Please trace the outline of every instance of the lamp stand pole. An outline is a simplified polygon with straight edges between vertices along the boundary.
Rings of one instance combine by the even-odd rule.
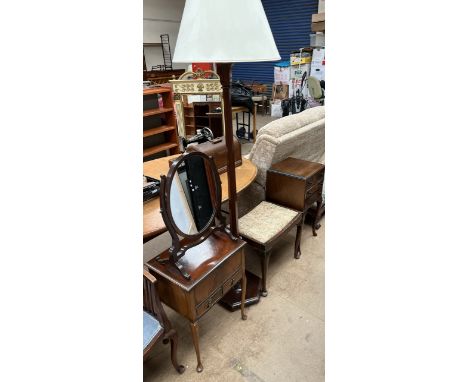
[[[232,116],[231,93],[231,73],[232,63],[217,63],[216,67],[220,80],[223,92],[225,138],[227,150],[227,166],[228,188],[229,206],[230,228],[231,233],[235,238],[239,238],[238,223],[237,195],[236,189],[235,160],[233,138]],[[245,270],[247,280],[245,302],[246,306],[258,303],[260,299],[260,290],[261,280],[255,275]],[[223,306],[232,311],[240,308],[241,302],[241,285],[239,281],[220,301]]]
[[[231,87],[231,73],[232,63],[216,63],[217,74],[219,75],[223,92],[225,137],[227,152],[227,167],[228,189],[230,224],[230,231],[234,237],[239,237],[238,226],[238,220],[237,199],[236,186],[235,163],[232,122]]]

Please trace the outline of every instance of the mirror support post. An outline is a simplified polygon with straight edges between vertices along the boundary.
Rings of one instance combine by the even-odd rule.
[[[223,93],[223,98],[224,108],[223,113],[225,132],[225,137],[227,149],[227,166],[228,188],[230,219],[230,232],[235,238],[239,237],[238,228],[238,220],[237,199],[236,186],[235,163],[235,157],[233,147],[232,109],[231,102],[231,88],[230,84],[231,78],[231,73],[232,63],[216,63],[217,74],[219,75]]]

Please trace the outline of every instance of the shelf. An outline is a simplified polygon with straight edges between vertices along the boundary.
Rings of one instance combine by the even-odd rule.
[[[184,117],[189,118],[210,118],[206,115],[197,115],[191,116],[193,115],[184,115]],[[220,113],[215,113],[218,114],[222,114]]]
[[[210,126],[202,125],[195,125],[187,124],[184,126],[188,127],[200,129],[204,127],[208,127]]]
[[[174,108],[170,108],[164,107],[162,108],[158,108],[145,110],[143,113],[143,117],[146,117],[154,115],[163,114],[167,112],[172,112]]]
[[[176,119],[173,106],[173,93],[171,84],[163,84],[163,86],[146,88],[143,89],[143,103],[144,107],[143,114],[143,162],[150,160],[155,157],[177,154],[180,150]],[[152,72],[159,75],[159,72]],[[162,97],[163,105],[161,102]]]
[[[157,88],[153,88],[143,89],[143,94],[144,96],[149,95],[166,93],[170,93],[171,90],[169,88],[161,87],[155,87]]]
[[[156,127],[149,129],[143,131],[143,137],[145,138],[151,136],[152,136],[165,132],[175,130],[175,126],[171,126],[163,125],[162,126]]]
[[[167,142],[169,143],[165,143],[152,147],[148,148],[143,150],[143,157],[145,158],[151,155],[161,152],[165,151],[172,148],[178,147],[178,145],[179,144]]]

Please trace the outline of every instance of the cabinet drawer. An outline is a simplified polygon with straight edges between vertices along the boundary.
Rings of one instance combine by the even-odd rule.
[[[242,277],[241,273],[241,269],[240,269],[236,271],[235,274],[230,277],[224,282],[222,287],[223,293],[223,295],[227,293]]]
[[[305,203],[306,209],[308,209],[314,202],[318,201],[321,197],[321,189],[320,189],[318,190],[317,190],[311,194],[306,198]]]
[[[324,171],[321,171],[308,178],[306,181],[307,186],[305,187],[308,189],[312,187],[317,184],[323,184],[324,176]]]
[[[223,296],[222,287],[220,287],[204,301],[201,303],[196,307],[197,317],[199,317],[205,313],[207,311]]]
[[[218,288],[222,288],[223,283],[241,267],[242,261],[242,251],[240,251],[232,256],[221,265],[218,267],[216,272],[213,272],[195,287],[194,294],[194,301],[196,306],[207,300],[207,296],[211,296]]]
[[[316,184],[314,185],[306,191],[306,193],[305,198],[307,199],[311,197],[311,196],[315,194],[319,194],[321,189],[322,188],[320,184]]]

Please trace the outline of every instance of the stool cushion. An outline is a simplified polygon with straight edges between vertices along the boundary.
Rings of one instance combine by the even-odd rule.
[[[163,329],[158,320],[147,312],[143,311],[143,349],[145,349],[155,337],[158,333],[162,331]]]
[[[267,97],[263,95],[259,95],[261,96],[253,96],[251,97],[254,102],[256,102],[263,101],[267,99]]]
[[[265,244],[274,237],[292,222],[300,213],[296,211],[271,203],[263,201],[261,203],[248,213],[239,219],[239,231],[241,235],[252,239],[260,243]]]

